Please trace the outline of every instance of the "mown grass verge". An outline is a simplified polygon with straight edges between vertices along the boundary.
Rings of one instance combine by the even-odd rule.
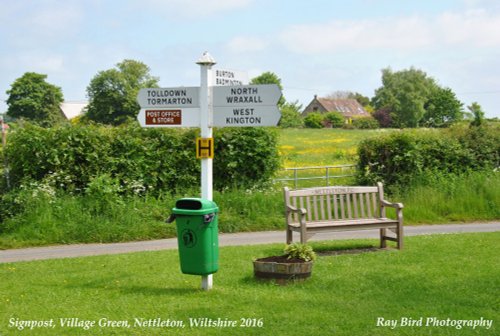
[[[163,335],[170,333],[177,335],[428,335],[498,335],[499,312],[498,289],[500,285],[500,266],[497,251],[500,233],[477,233],[407,237],[405,249],[319,257],[314,266],[312,276],[309,280],[284,287],[256,281],[252,274],[252,259],[282,253],[283,244],[253,246],[225,247],[220,249],[220,269],[214,276],[214,289],[208,292],[200,290],[200,277],[180,274],[177,250],[119,255],[0,264],[0,333],[4,335],[145,335]],[[400,321],[404,318],[421,319],[425,321],[428,317],[443,320],[493,320],[493,326],[489,329],[482,327],[458,329],[450,326],[397,326],[393,329],[377,325],[377,320],[381,318]],[[74,318],[98,322],[102,319],[117,321],[128,321],[129,327],[101,327],[97,325],[88,329],[60,326],[60,318]],[[375,239],[354,241],[326,241],[312,243],[316,251],[365,247],[376,245]],[[190,327],[189,319],[203,318],[237,321],[237,327]],[[134,325],[135,319],[183,321],[184,328],[141,327]],[[54,319],[54,328],[16,329],[15,322],[29,320],[48,321]],[[249,327],[239,327],[247,318],[251,323]]]

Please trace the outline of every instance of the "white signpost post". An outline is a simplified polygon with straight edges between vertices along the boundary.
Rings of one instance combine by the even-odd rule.
[[[277,85],[241,85],[248,83],[248,76],[245,72],[219,69],[211,70],[212,66],[217,63],[206,51],[196,63],[200,66],[200,87],[154,88],[141,89],[137,97],[138,104],[142,107],[137,118],[142,127],[199,127],[201,131],[201,138],[208,140],[213,144],[212,135],[213,137],[212,127],[257,126],[277,126],[281,115],[277,103],[281,96],[281,91]],[[203,156],[201,160],[201,198],[213,200],[213,163],[212,158]],[[213,278],[211,274],[202,277],[202,288],[207,291],[213,287]]]

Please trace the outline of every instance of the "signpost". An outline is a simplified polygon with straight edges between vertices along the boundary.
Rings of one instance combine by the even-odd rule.
[[[235,70],[219,69],[213,69],[212,72],[213,76],[212,85],[215,86],[226,86],[245,85],[249,83],[248,73],[244,71]]]
[[[277,106],[277,104],[281,96],[281,92],[277,84],[270,84],[266,85],[255,85],[235,86],[213,87],[213,103],[214,109],[213,122],[213,126],[222,127],[228,127],[226,126],[237,127],[274,126],[278,124],[281,114]]]
[[[281,96],[281,91],[277,85],[241,85],[248,83],[248,76],[246,72],[220,69],[212,70],[212,66],[217,64],[211,55],[205,52],[196,64],[200,65],[200,87],[148,88],[139,90],[137,100],[141,108],[137,118],[142,127],[199,127],[201,131],[201,137],[197,139],[196,148],[196,156],[201,159],[201,197],[211,201],[213,197],[213,158],[214,154],[213,145],[212,127],[257,126],[275,126],[279,122],[280,114],[277,103]],[[207,291],[213,287],[213,278],[210,274],[202,277],[202,288]]]
[[[142,108],[152,108],[150,107],[159,108],[184,107],[186,108],[199,107],[199,87],[176,87],[174,88],[146,88],[140,90],[137,97],[137,101]]]
[[[200,108],[181,108],[174,107],[170,108],[142,108],[137,117],[139,122],[142,127],[200,127]]]

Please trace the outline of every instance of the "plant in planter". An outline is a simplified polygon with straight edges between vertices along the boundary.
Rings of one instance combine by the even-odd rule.
[[[299,243],[293,243],[285,247],[284,252],[286,254],[279,256],[274,256],[257,259],[253,262],[254,268],[254,274],[256,278],[266,280],[274,280],[279,284],[285,285],[290,281],[302,281],[311,276],[313,262],[316,258],[316,254],[310,245]]]

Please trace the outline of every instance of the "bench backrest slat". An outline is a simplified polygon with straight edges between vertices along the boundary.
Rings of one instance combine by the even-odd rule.
[[[306,219],[309,222],[369,218],[380,217],[381,214],[380,201],[383,197],[383,189],[376,187],[323,187],[319,188],[314,188],[294,190],[285,189],[285,202],[290,205],[296,208],[304,208],[307,210]],[[295,213],[288,218],[294,223],[298,223],[300,217]]]
[[[331,220],[332,218],[332,214],[331,199],[331,195],[327,194],[326,197],[327,212],[327,216],[328,220]]]
[[[370,206],[369,197],[370,194],[368,193],[358,194],[359,197],[361,209],[361,217],[364,218],[370,218],[371,216]]]
[[[357,194],[353,194],[352,196],[353,204],[354,213],[353,215],[355,219],[357,219],[359,218],[359,214],[358,210],[359,210],[358,200],[358,196]]]

